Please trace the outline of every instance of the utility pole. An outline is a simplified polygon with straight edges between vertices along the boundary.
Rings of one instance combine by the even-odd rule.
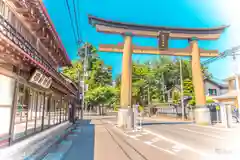
[[[80,71],[78,72],[79,82],[79,91],[78,89],[79,102],[81,99],[82,104],[81,102],[81,119],[83,119],[83,114],[84,110],[83,110],[85,105],[85,101],[84,100],[85,96],[86,86],[85,82],[86,78],[88,75],[87,71],[88,61],[88,48],[89,48],[88,44],[84,44],[83,49],[82,51],[80,48],[79,52],[84,52],[83,61],[83,75],[81,79]],[[82,94],[81,91],[80,90],[82,87]],[[79,53],[78,53],[79,55],[81,54]],[[80,96],[80,92],[81,94]]]
[[[79,68],[78,71],[78,101],[80,105],[80,101],[82,101],[82,95],[80,89],[81,91],[81,76]],[[79,108],[78,110],[78,119],[79,117]]]
[[[166,102],[165,99],[165,87],[164,78],[164,74],[162,72],[162,86],[163,100],[164,104]]]
[[[87,74],[88,59],[88,44],[85,44],[84,49],[84,62],[83,60],[84,64],[82,65],[84,65],[83,69],[84,69],[83,81],[82,90],[82,99],[81,114],[81,119],[83,119],[83,114],[85,106],[85,100],[84,102],[85,96],[86,86],[85,82],[88,72]]]
[[[148,107],[150,104],[150,87],[148,82]]]
[[[183,85],[182,72],[182,61],[180,58],[180,76],[181,90],[181,100],[182,114],[182,120],[184,120],[184,109],[183,96]]]
[[[147,96],[148,102],[148,108],[150,104],[150,81],[149,76],[147,80],[148,82],[148,98]],[[151,68],[151,62],[149,62],[148,66],[149,64],[149,71],[151,72],[152,71]]]

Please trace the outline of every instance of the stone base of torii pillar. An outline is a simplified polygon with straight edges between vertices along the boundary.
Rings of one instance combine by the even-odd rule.
[[[125,129],[133,129],[133,112],[132,108],[125,109],[121,108],[120,110],[119,108],[118,115],[118,127]]]

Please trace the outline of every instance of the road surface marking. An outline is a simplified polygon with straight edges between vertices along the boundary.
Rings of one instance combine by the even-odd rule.
[[[155,143],[159,141],[161,140],[157,137],[151,140],[154,144]]]
[[[174,155],[177,155],[175,153],[166,149],[164,149],[152,144],[153,143],[145,143],[161,151]]]
[[[183,149],[185,148],[180,145],[174,145],[172,148],[173,151],[178,152],[179,152]]]
[[[136,134],[138,135],[135,135],[135,137],[139,137],[144,136],[140,134]]]
[[[114,122],[108,121],[106,122],[112,125],[114,125]]]
[[[192,124],[187,124],[189,125],[199,127],[201,127],[213,129],[225,131],[229,131],[228,132],[232,131],[232,128],[219,128],[211,126],[200,125]]]
[[[144,143],[149,145],[153,143],[150,141],[145,141]]]
[[[210,137],[219,139],[224,140],[224,138],[216,135],[212,135],[201,132],[191,130],[183,128],[181,128],[179,129],[184,130],[190,132],[199,134]]]
[[[139,139],[135,137],[137,136],[132,136],[128,135],[127,136],[134,139],[135,140],[139,140]]]
[[[153,132],[149,130],[144,130],[147,132],[160,138],[166,141],[177,145],[181,145],[182,147],[198,154],[202,156],[207,156],[207,154],[201,151],[186,145],[171,139],[165,137],[159,134]]]

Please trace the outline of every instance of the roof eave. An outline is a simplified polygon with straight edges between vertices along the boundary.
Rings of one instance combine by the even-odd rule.
[[[58,35],[53,23],[50,18],[49,14],[47,12],[46,8],[43,3],[42,0],[39,0],[40,4],[40,6],[43,12],[47,18],[50,24],[55,36],[56,36],[57,39],[59,44],[60,44],[60,48],[63,50],[65,59],[66,61],[66,66],[71,66],[71,64],[72,66],[71,61],[67,53],[65,48],[64,47],[62,42],[59,36]]]

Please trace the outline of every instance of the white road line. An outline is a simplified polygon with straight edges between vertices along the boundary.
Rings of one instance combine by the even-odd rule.
[[[157,138],[152,139],[151,141],[154,143],[158,142],[160,139],[156,137]]]
[[[129,137],[135,140],[139,140],[140,139],[136,138],[136,136],[132,136],[126,135]]]
[[[153,143],[150,141],[146,141],[143,143],[150,145]]]
[[[187,129],[183,128],[178,128],[182,130],[183,130],[194,133],[199,134],[210,137],[219,139],[224,140],[224,138],[216,135],[212,135],[204,133],[205,132],[200,132]]]
[[[189,150],[202,156],[207,156],[207,154],[201,151],[186,145],[171,139],[165,137],[159,134],[153,132],[149,130],[144,130],[147,132],[160,138],[168,142],[178,145],[180,145],[184,148]]]
[[[174,155],[177,155],[175,153],[166,149],[164,149],[152,144],[147,144],[161,151]]]
[[[180,145],[174,145],[172,148],[173,151],[178,152],[179,152],[183,149],[185,148]]]
[[[134,136],[139,137],[140,137],[144,135],[138,134]]]

